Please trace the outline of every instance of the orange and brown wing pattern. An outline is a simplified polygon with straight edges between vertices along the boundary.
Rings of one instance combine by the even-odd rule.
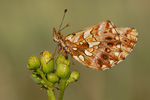
[[[121,47],[122,52],[121,52],[118,60],[120,60],[116,63],[120,63],[119,62],[124,60],[126,57],[133,49],[134,48],[138,38],[138,34],[136,30],[137,29],[125,27],[120,27],[116,28],[116,29],[120,35]]]
[[[86,28],[82,31],[76,32],[78,33],[73,33],[65,37],[66,45],[69,49],[71,55],[77,60],[83,64],[89,67],[97,69],[106,69],[111,67],[112,66],[113,66],[122,60],[122,58],[125,58],[133,48],[133,45],[134,47],[137,36],[137,34],[136,30],[129,28],[117,28],[109,21],[104,21],[91,26],[90,26]],[[125,48],[128,47],[127,49]]]

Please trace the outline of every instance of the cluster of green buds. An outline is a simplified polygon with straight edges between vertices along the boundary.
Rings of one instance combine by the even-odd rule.
[[[45,88],[47,90],[52,90],[53,93],[54,92],[54,88],[56,88],[61,91],[60,92],[59,100],[62,100],[63,94],[65,89],[68,85],[70,83],[75,82],[79,79],[80,75],[77,71],[74,71],[70,72],[70,67],[69,69],[70,61],[66,59],[65,58],[63,55],[59,54],[57,55],[56,60],[54,60],[53,56],[48,51],[44,51],[41,55],[40,60],[38,57],[34,56],[29,57],[28,60],[27,67],[29,70],[33,70],[31,77],[34,81],[36,83],[42,85],[42,88]],[[57,68],[55,68],[55,64],[56,62]],[[51,94],[48,95],[52,95],[52,93]],[[55,63],[53,62],[55,61]]]

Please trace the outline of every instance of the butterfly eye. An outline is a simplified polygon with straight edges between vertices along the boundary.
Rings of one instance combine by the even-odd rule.
[[[57,42],[57,39],[55,38],[52,40],[55,42]]]

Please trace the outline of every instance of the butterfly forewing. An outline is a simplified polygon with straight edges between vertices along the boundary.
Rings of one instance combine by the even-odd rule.
[[[65,41],[65,44],[68,51],[74,59],[78,60],[78,61],[87,66],[96,69],[103,69],[101,70],[107,69],[117,64],[121,61],[130,53],[134,46],[136,42],[137,38],[137,34],[136,30],[131,28],[121,27],[118,28],[114,26],[112,22],[108,21],[104,21],[88,27],[78,32],[67,35],[63,41]]]

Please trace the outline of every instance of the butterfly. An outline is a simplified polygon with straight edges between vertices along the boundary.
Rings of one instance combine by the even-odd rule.
[[[99,70],[103,70],[108,69],[114,66],[124,60],[128,54],[132,51],[135,46],[136,42],[137,42],[138,34],[136,30],[137,29],[126,27],[116,27],[111,21],[107,20],[106,21],[100,22],[91,26],[87,27],[80,31],[72,33],[66,36],[62,35],[59,29],[58,33],[54,27],[53,29],[54,41],[58,43],[59,50],[63,55],[67,57],[69,53],[75,60],[76,60],[83,64],[83,65]]]

